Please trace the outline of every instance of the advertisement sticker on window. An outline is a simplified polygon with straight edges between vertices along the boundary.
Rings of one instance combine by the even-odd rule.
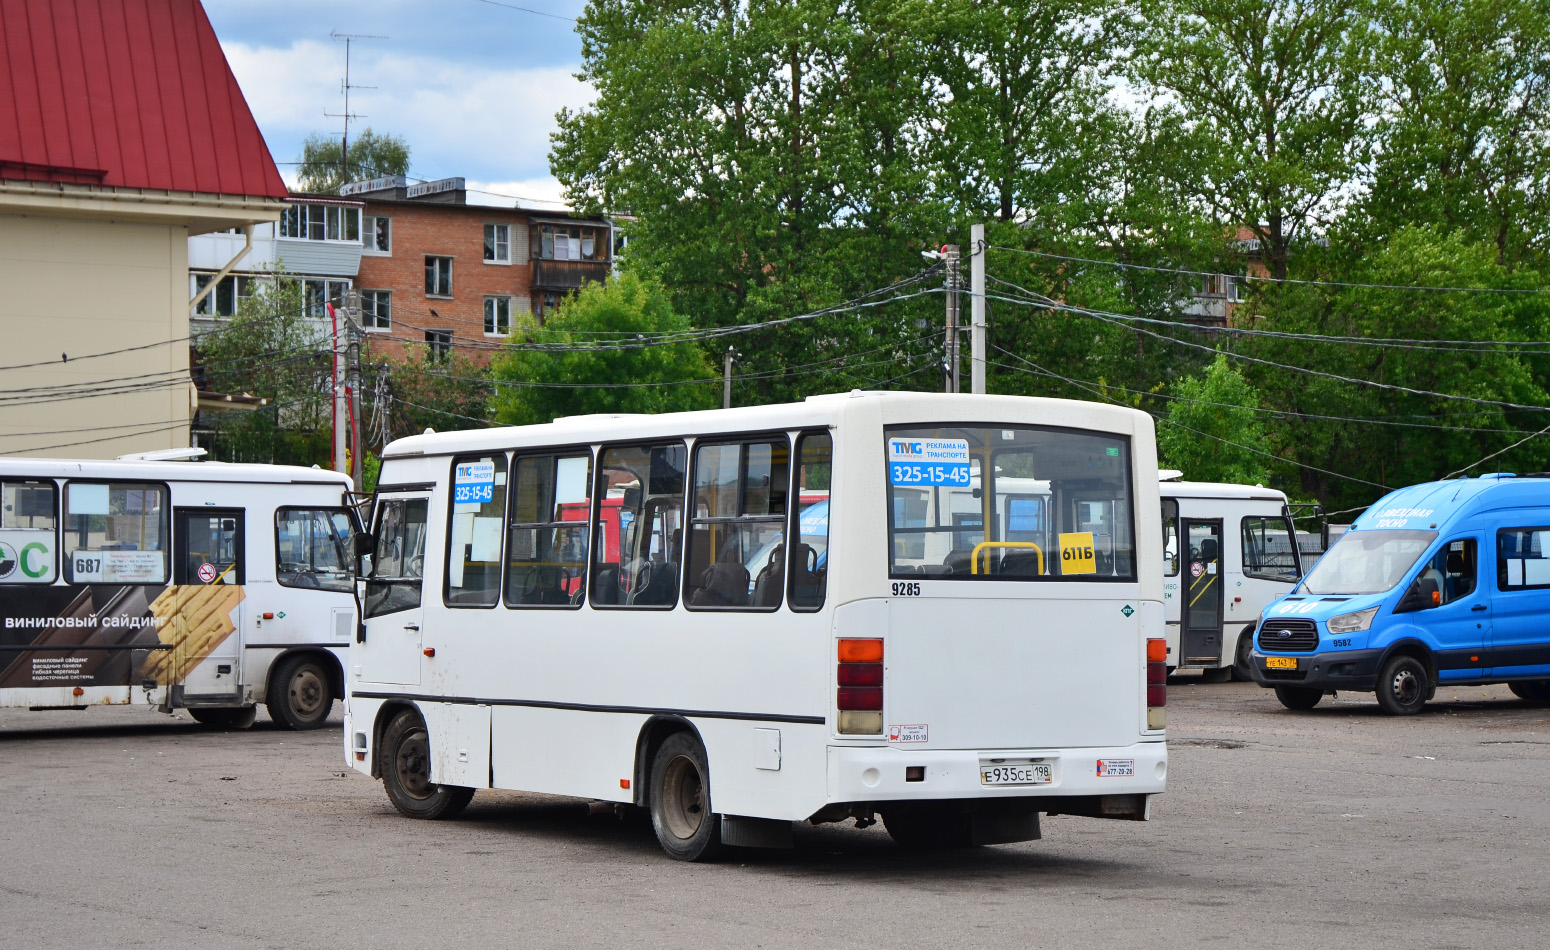
[[[480,504],[493,502],[495,480],[495,465],[493,461],[456,463],[454,482],[454,503],[459,504]]]
[[[888,457],[890,484],[896,486],[946,486],[969,488],[971,479],[968,440],[959,439],[888,438]]]

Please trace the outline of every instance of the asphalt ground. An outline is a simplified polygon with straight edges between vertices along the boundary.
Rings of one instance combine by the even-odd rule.
[[[311,734],[282,731],[264,717],[247,733],[221,733],[141,708],[0,714],[0,948],[607,947],[911,948],[1104,946],[1505,948],[1550,946],[1550,899],[1544,882],[1550,835],[1550,711],[1518,701],[1503,687],[1444,689],[1424,714],[1403,720],[1382,715],[1369,695],[1348,694],[1295,714],[1253,684],[1209,685],[1181,675],[1170,686],[1170,783],[1147,823],[1046,818],[1041,842],[918,855],[896,849],[880,825],[861,831],[844,824],[799,828],[794,851],[739,851],[717,865],[688,865],[666,859],[645,820],[590,813],[581,800],[482,791],[459,821],[418,823],[396,815],[378,784],[344,768],[337,725]]]

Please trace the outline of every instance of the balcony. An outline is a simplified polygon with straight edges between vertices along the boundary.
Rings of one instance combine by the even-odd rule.
[[[532,289],[564,292],[577,290],[589,282],[603,283],[610,272],[610,264],[605,261],[582,261],[533,259]]]

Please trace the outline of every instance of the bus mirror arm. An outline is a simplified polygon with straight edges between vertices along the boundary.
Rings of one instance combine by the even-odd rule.
[[[1427,606],[1419,581],[1417,580],[1412,582],[1404,595],[1394,608],[1394,613],[1411,612],[1421,610]]]

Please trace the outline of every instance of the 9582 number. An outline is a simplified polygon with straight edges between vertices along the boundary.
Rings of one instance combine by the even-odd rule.
[[[896,582],[892,584],[892,594],[895,596],[921,596],[921,588],[919,582]]]

